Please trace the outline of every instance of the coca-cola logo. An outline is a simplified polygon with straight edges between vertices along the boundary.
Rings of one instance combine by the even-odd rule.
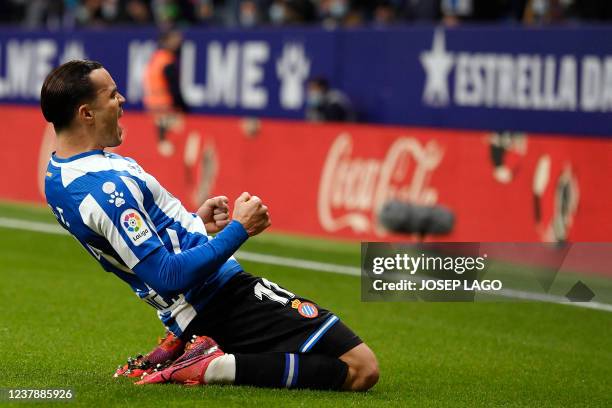
[[[434,205],[438,198],[437,190],[429,185],[432,173],[439,166],[444,153],[441,147],[433,140],[423,143],[412,137],[401,137],[395,140],[382,159],[361,157],[353,157],[353,140],[349,133],[341,133],[332,144],[324,164],[319,186],[318,199],[318,216],[322,227],[330,233],[349,227],[356,233],[367,233],[373,231],[380,236],[387,234],[376,220],[379,209],[391,198],[422,205]]]

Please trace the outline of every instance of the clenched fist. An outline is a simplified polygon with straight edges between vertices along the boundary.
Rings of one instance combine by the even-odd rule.
[[[207,233],[216,233],[222,230],[230,222],[229,213],[229,201],[227,197],[223,196],[218,196],[206,200],[202,206],[197,211],[197,215],[201,217],[205,225]]]
[[[248,192],[244,192],[236,199],[233,214],[233,219],[238,221],[243,225],[249,236],[257,235],[271,225],[270,219],[267,206],[263,204],[260,198],[256,196],[251,196]]]

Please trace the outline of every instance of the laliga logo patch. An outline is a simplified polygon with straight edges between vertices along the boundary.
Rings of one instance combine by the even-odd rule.
[[[125,215],[123,222],[125,227],[127,231],[132,232],[138,232],[139,230],[142,226],[142,221],[140,217],[137,213],[133,212],[129,212],[131,213]]]
[[[134,245],[138,246],[151,237],[152,235],[149,229],[146,224],[141,217],[136,211],[132,209],[128,209],[123,212],[121,216],[121,223],[124,230]]]
[[[302,316],[308,318],[314,318],[318,316],[318,310],[316,306],[312,303],[308,302],[301,302],[297,299],[291,302],[292,308],[297,309],[298,313]]]

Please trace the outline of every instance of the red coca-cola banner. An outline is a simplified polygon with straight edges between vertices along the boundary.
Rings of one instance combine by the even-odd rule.
[[[260,196],[270,207],[274,230],[364,240],[408,240],[406,236],[388,234],[377,220],[380,209],[390,198],[425,206],[439,205],[447,208],[455,214],[455,226],[449,234],[426,238],[453,241],[608,241],[612,238],[612,141],[555,136],[395,127],[334,124],[310,124],[298,122],[193,116],[177,121],[168,138],[173,145],[158,146],[156,129],[150,115],[129,112],[121,119],[126,135],[124,143],[115,152],[134,158],[192,210],[209,195],[225,194],[233,199],[245,190]],[[2,106],[0,116],[4,129],[4,147],[0,153],[0,198],[42,202],[41,181],[55,136],[36,108]]]

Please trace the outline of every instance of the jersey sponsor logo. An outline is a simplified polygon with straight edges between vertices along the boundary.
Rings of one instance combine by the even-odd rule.
[[[144,241],[148,240],[152,235],[151,231],[136,210],[132,209],[128,209],[123,212],[121,216],[121,223],[124,230],[134,245],[137,246],[141,245]]]
[[[312,303],[308,302],[303,302],[298,305],[297,310],[300,315],[307,318],[314,318],[318,316],[318,310],[316,306]]]

